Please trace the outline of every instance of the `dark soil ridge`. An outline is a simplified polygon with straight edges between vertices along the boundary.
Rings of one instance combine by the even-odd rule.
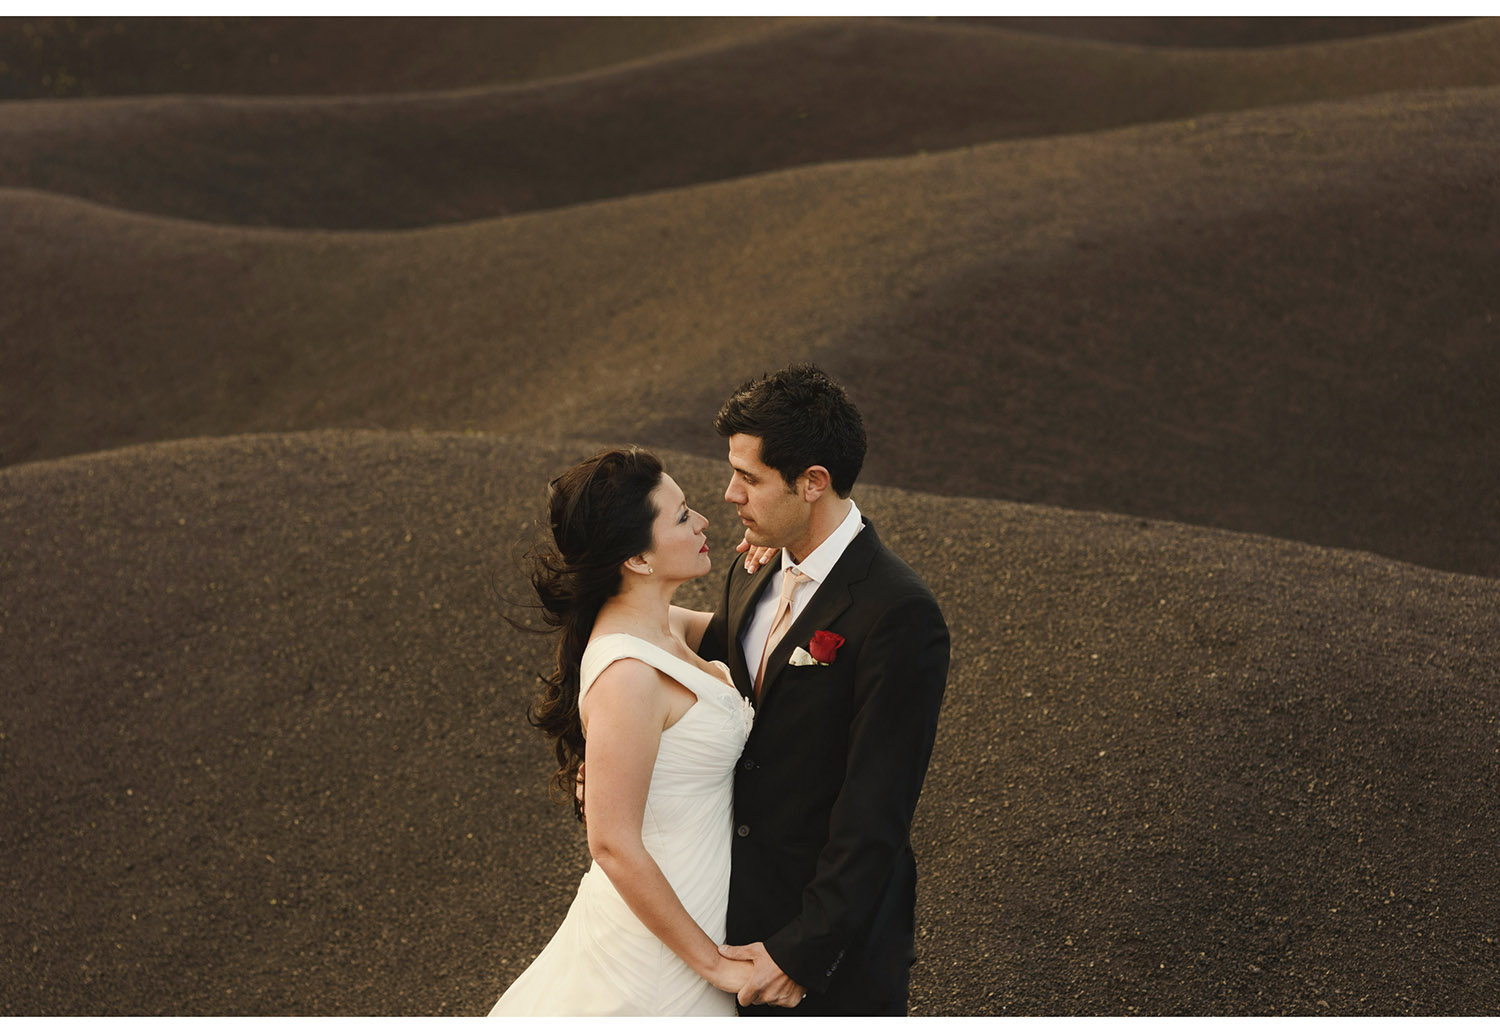
[[[533,532],[545,481],[591,445],[484,436],[335,432],[162,443],[0,471],[0,670],[0,761],[5,777],[0,996],[6,1014],[481,1014],[543,944],[565,909],[585,860],[580,830],[545,790],[548,751],[521,715],[553,643],[500,622],[489,586],[517,596],[523,584],[508,558]],[[935,755],[913,837],[922,873],[913,1012],[930,1015],[1372,1015],[1495,1014],[1495,843],[1500,831],[1500,582],[1425,570],[1361,554],[1160,522],[865,487],[856,496],[885,539],[932,584],[953,629],[953,666]],[[717,571],[731,556],[723,463],[667,452],[670,470],[709,515]],[[688,604],[706,604],[716,576],[686,592]]]
[[[1463,19],[1445,18],[1319,16],[1102,16],[1072,15],[1064,16],[949,16],[929,20],[1050,36],[1154,47],[1193,48],[1256,48],[1297,46],[1316,42],[1404,32]]]
[[[0,19],[0,99],[68,98],[173,93],[280,95],[416,92],[477,87],[579,74],[626,62],[651,60],[677,50],[745,38],[787,22],[806,27],[813,19],[694,17],[484,17],[26,18]],[[1410,31],[1456,19],[1397,17],[1051,17],[924,19],[943,23],[1139,45],[1190,47],[1253,47],[1294,45],[1333,39]]]
[[[445,90],[560,77],[752,35],[785,21],[777,18],[673,17],[312,17],[0,18],[0,100],[182,93],[273,95],[304,95]]]
[[[919,22],[843,19],[799,23],[564,80],[452,93],[317,98],[175,97],[10,103],[0,107],[0,185],[67,194],[116,207],[208,222],[327,229],[395,229],[475,220],[743,177],[825,162],[916,154],[1011,139],[1090,132],[1216,113],[1434,88],[1500,85],[1500,18],[1450,23],[1389,35],[1256,50],[1163,50]]]
[[[139,217],[40,194],[0,193],[10,234],[1,241],[0,452],[9,463],[188,435],[361,426],[649,438],[712,457],[723,450],[703,418],[744,375],[804,357],[821,361],[849,385],[868,415],[875,443],[870,476],[912,488],[1144,515],[1365,549],[1444,569],[1500,574],[1500,516],[1492,504],[1500,441],[1488,388],[1500,376],[1494,347],[1500,92],[1490,89],[1372,98],[909,158],[829,165],[525,217],[397,235],[252,231]]]

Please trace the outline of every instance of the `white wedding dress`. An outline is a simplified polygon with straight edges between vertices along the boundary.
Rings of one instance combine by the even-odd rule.
[[[640,638],[614,633],[591,640],[581,661],[580,702],[598,675],[616,660],[630,656],[651,665],[693,692],[698,700],[677,722],[663,731],[648,791],[642,830],[642,841],[690,915],[716,944],[724,942],[731,856],[733,771],[753,723],[753,707],[729,684],[727,668],[715,661],[723,680]],[[639,921],[595,862],[585,874],[564,921],[544,950],[499,999],[489,1015],[735,1015],[735,998],[699,977]]]

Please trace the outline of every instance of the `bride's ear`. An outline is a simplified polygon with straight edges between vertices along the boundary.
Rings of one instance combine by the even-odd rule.
[[[650,576],[654,574],[654,568],[649,562],[644,555],[637,555],[627,560],[623,565],[624,570],[644,576]]]

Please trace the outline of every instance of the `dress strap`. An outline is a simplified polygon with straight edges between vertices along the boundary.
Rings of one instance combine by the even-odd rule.
[[[712,678],[713,676],[652,643],[625,633],[616,633],[593,638],[586,647],[580,666],[580,703],[599,675],[617,660],[627,658],[638,659],[678,682],[701,698],[703,694],[700,681],[695,685],[695,678]]]

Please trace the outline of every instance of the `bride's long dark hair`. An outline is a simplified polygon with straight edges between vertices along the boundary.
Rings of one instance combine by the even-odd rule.
[[[535,550],[530,580],[542,607],[544,622],[562,632],[558,645],[556,671],[544,680],[546,688],[527,710],[528,721],[552,739],[559,767],[551,783],[572,799],[578,820],[583,821],[583,807],[574,790],[586,749],[579,711],[580,664],[601,606],[619,591],[622,580],[621,567],[627,559],[650,549],[656,510],[649,497],[660,483],[664,470],[659,458],[647,450],[633,446],[604,451],[576,465],[552,481],[549,487],[549,513],[553,544]]]

